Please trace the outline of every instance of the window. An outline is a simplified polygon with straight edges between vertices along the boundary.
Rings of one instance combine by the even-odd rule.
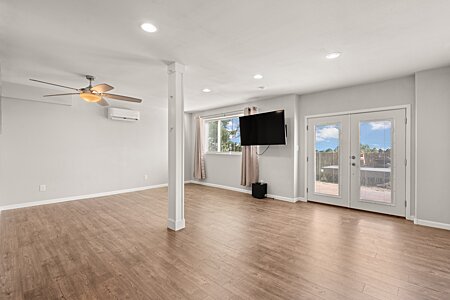
[[[207,152],[217,152],[224,153],[237,152],[241,152],[240,136],[239,121],[239,116],[231,116],[218,119],[213,119],[205,121],[206,142]]]

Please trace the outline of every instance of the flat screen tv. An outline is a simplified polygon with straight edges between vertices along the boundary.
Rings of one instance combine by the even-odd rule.
[[[240,127],[241,145],[245,146],[256,145],[286,145],[285,123],[284,110],[279,110],[270,112],[240,117],[239,119],[240,123]]]

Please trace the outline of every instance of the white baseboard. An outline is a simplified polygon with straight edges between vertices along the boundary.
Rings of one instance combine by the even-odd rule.
[[[272,199],[277,200],[284,201],[294,203],[296,202],[295,198],[293,198],[281,196],[271,194],[267,194],[266,197],[269,198],[274,198]]]
[[[85,195],[73,196],[60,198],[29,202],[17,204],[13,204],[4,206],[0,206],[0,212],[4,210],[9,210],[13,209],[29,207],[41,205],[51,204],[70,201],[80,200],[107,196],[132,192],[158,188],[167,186],[167,184],[159,184],[157,185],[147,186],[127,189],[105,192],[91,194]]]
[[[120,190],[105,192],[83,195],[74,196],[52,199],[36,201],[0,206],[0,212],[4,210],[8,210],[28,207],[72,201],[94,198],[126,193],[139,191],[158,188],[163,187],[167,187],[167,183],[161,184]],[[249,194],[251,194],[251,190],[240,188],[231,187],[212,183],[202,182],[195,180],[188,180],[184,183],[190,183],[213,187]],[[293,198],[269,194],[267,194],[267,198],[272,198],[276,200],[285,201],[289,202],[294,203],[298,201],[302,201],[306,202],[306,199],[301,197]],[[173,228],[178,228],[178,224],[177,226]]]
[[[414,221],[415,220],[415,216],[413,215],[409,215],[407,214],[405,218],[410,221]]]
[[[242,188],[238,188],[222,185],[210,183],[194,180],[192,180],[191,183],[196,184],[212,187],[229,190],[248,194],[251,194],[251,190],[249,190]],[[300,200],[304,198],[297,197],[299,198],[293,198],[275,195],[271,194],[266,194],[267,198],[272,198],[276,200],[284,201],[294,203],[298,201],[306,201],[304,200]]]
[[[295,200],[295,202],[307,202],[307,199],[303,197],[296,197]]]
[[[190,183],[207,186],[217,188],[234,191],[249,194],[251,194],[251,191],[243,188],[238,188],[232,187],[216,184],[200,181],[195,180],[191,180]]]
[[[437,228],[443,229],[450,230],[450,224],[437,222],[425,220],[419,219],[414,219],[414,224],[420,225]]]

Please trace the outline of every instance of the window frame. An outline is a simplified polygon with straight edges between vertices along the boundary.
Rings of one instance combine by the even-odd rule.
[[[217,145],[218,151],[209,151],[208,148],[208,137],[209,132],[208,123],[212,121],[217,121],[219,122],[223,120],[237,118],[244,116],[243,112],[242,113],[234,114],[225,115],[218,117],[204,118],[204,141],[205,139],[204,148],[204,153],[208,155],[241,155],[243,150],[239,151],[230,151],[226,152],[220,151],[221,134],[221,130],[219,130],[220,126],[217,126],[218,130],[217,129],[218,141]],[[240,129],[240,123],[239,125],[239,131]]]

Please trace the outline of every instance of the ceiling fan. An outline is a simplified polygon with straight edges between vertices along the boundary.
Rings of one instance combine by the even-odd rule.
[[[88,102],[93,102],[98,104],[102,106],[107,106],[110,104],[103,98],[109,98],[109,99],[140,103],[142,102],[142,99],[135,98],[126,96],[108,93],[107,92],[113,89],[113,87],[105,83],[92,86],[92,82],[95,78],[91,75],[86,75],[86,79],[89,81],[89,85],[86,87],[77,89],[77,88],[70,87],[53,83],[43,81],[34,79],[29,79],[32,81],[74,90],[77,92],[75,93],[68,93],[58,94],[44,95],[43,97],[63,96],[68,95],[79,95],[81,99],[82,99]]]

